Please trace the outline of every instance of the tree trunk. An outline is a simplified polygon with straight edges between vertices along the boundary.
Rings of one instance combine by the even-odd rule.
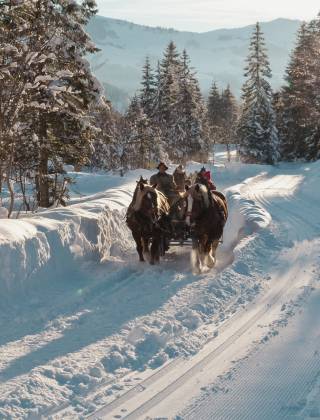
[[[40,122],[40,142],[41,146],[39,167],[37,181],[37,186],[38,192],[37,190],[38,203],[40,207],[49,207],[50,203],[49,196],[49,190],[48,167],[48,161],[49,157],[47,152],[44,146],[47,141],[47,127],[45,118],[42,115]]]
[[[20,186],[23,197],[23,201],[25,208],[26,211],[30,211],[30,206],[27,199],[26,194],[26,185],[24,175],[21,169],[20,168],[19,178]]]
[[[10,168],[7,172],[6,178],[7,186],[10,196],[10,200],[8,212],[8,218],[10,218],[14,208],[14,201],[15,197],[14,190],[10,181],[10,176],[11,172]]]
[[[48,170],[48,158],[47,154],[42,152],[40,156],[39,172],[38,179],[38,196],[39,206],[42,207],[49,207],[50,203],[49,198],[49,191]]]

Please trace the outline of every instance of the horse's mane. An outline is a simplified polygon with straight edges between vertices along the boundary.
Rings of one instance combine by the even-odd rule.
[[[157,206],[161,211],[167,214],[168,214],[170,209],[168,201],[164,194],[152,186],[144,183],[144,187],[142,191],[140,188],[140,183],[138,183],[135,191],[132,204],[135,211],[139,211],[141,208],[143,197],[148,193],[156,194]]]
[[[155,191],[153,187],[147,184],[144,184],[144,187],[142,191],[140,188],[140,183],[138,183],[135,191],[134,198],[133,207],[135,211],[136,211],[140,210],[142,203],[143,197],[149,192],[154,193]]]
[[[170,206],[168,200],[164,194],[158,190],[155,189],[155,190],[157,194],[157,205],[159,209],[161,209],[162,212],[166,214],[169,214],[170,210]]]
[[[189,188],[188,193],[191,194],[192,198],[195,199],[199,198],[200,195],[202,197],[206,208],[209,208],[210,204],[210,201],[207,187],[205,185],[201,184],[194,184]]]

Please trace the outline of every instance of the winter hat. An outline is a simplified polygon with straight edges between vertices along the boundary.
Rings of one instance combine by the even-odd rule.
[[[176,171],[176,172],[181,173],[185,172],[184,171],[184,168],[182,164],[181,164],[177,166]]]
[[[168,171],[168,166],[163,162],[162,161],[158,164],[157,169],[160,169],[160,166],[164,166],[166,171],[167,169]]]

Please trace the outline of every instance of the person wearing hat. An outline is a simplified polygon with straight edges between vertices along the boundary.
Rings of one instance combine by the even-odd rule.
[[[196,183],[199,183],[205,185],[208,189],[209,190],[216,190],[216,187],[211,178],[211,172],[206,170],[206,168],[204,167],[202,167],[196,178]]]
[[[187,176],[184,168],[183,165],[180,164],[175,170],[173,174],[174,181],[176,185],[179,192],[184,192],[186,184],[190,184],[190,181]]]
[[[156,185],[157,189],[160,191],[168,198],[170,206],[177,200],[178,196],[177,187],[175,183],[174,179],[172,175],[165,173],[168,169],[167,165],[161,161],[157,167],[158,173],[151,176],[150,181],[150,185]]]

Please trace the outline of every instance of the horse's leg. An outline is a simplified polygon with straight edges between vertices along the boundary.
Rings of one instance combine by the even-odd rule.
[[[210,245],[207,234],[203,234],[205,235],[202,235],[199,241],[199,257],[200,267],[202,268],[208,266],[209,253],[211,248]]]
[[[153,237],[151,248],[151,253],[150,264],[153,265],[160,262],[160,246],[161,236],[157,234]]]
[[[212,241],[209,239],[208,235],[205,235],[203,239],[203,249],[202,264],[207,267],[210,268],[214,267],[215,261],[211,254],[212,248]]]
[[[143,252],[143,257],[148,261],[150,261],[150,256],[149,243],[149,239],[145,237],[142,237],[141,240]]]
[[[144,262],[145,261],[143,255],[143,249],[141,237],[141,233],[137,231],[132,231],[132,234],[136,244],[136,248],[138,253],[140,262]]]
[[[219,244],[219,240],[214,240],[210,247],[208,266],[208,267],[213,268],[215,266],[216,260],[216,251]]]
[[[199,240],[195,238],[192,238],[192,245],[191,258],[191,262],[194,274],[198,274],[201,272],[200,267],[200,257],[199,246],[200,248]]]

